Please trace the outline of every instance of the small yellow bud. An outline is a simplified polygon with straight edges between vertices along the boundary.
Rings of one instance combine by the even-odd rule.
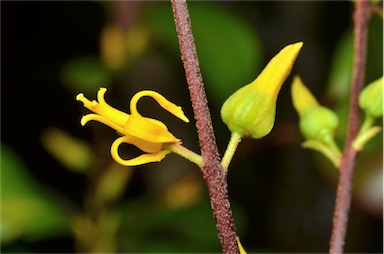
[[[301,116],[309,109],[314,106],[318,106],[319,104],[316,99],[308,89],[302,82],[299,76],[295,76],[293,80],[292,86],[291,89],[291,93],[294,107],[300,116]]]
[[[302,133],[307,139],[311,139],[318,140],[325,142],[332,137],[333,134],[338,125],[338,118],[336,114],[331,110],[327,108],[320,105],[307,87],[301,81],[300,77],[295,76],[292,84],[291,91],[292,98],[293,104],[300,117],[300,129]]]
[[[338,117],[333,111],[320,105],[307,87],[304,85],[299,77],[295,77],[291,89],[293,104],[300,117],[300,129],[306,140],[303,144],[303,147],[314,149],[322,153],[331,160],[335,167],[339,167],[341,153],[333,137],[335,131],[338,125]]]
[[[359,104],[362,109],[369,115],[376,118],[384,116],[383,115],[383,77],[381,77],[381,78],[371,83],[364,88],[360,94],[359,99]]]
[[[242,137],[249,136],[253,138],[261,138],[267,135],[271,130],[274,124],[277,98],[282,85],[290,73],[292,67],[303,44],[301,41],[287,46],[280,51],[268,64],[259,76],[251,83],[239,89],[226,100],[223,105],[221,111],[221,115],[222,119],[226,124],[232,133],[237,133]]]

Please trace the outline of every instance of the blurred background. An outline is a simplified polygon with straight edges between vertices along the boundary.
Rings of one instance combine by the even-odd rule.
[[[185,124],[162,109],[150,98],[143,98],[139,104],[139,113],[164,121],[174,135],[182,140],[185,146],[196,152],[199,148],[188,91],[179,52],[170,2],[128,1],[83,2],[63,1],[21,2],[1,1],[1,79],[1,251],[22,253],[66,252],[221,252],[204,181],[198,167],[172,153],[162,161],[133,168],[120,166],[112,160],[109,150],[112,143],[118,136],[113,129],[92,121],[82,128],[80,117],[89,112],[74,97],[81,92],[92,101],[100,87],[107,87],[106,102],[127,113],[130,99],[137,92],[144,89],[156,90],[181,107],[192,122]],[[292,105],[289,88],[293,75],[299,75],[322,104],[337,111],[341,120],[336,139],[342,148],[345,139],[347,111],[352,61],[352,23],[353,1],[318,1],[248,2],[225,1],[219,2],[189,2],[192,25],[219,150],[223,154],[230,135],[219,114],[222,103],[234,91],[254,80],[269,60],[287,44],[303,41],[304,46],[279,96],[275,128],[268,136],[260,140],[245,139],[238,148],[228,174],[229,191],[237,232],[247,252],[304,252],[311,253],[328,252],[338,172],[324,156],[299,146],[303,140],[298,129],[298,117]],[[381,134],[372,140],[358,158],[354,180],[354,189],[345,252],[383,253],[383,138]],[[383,62],[383,29],[382,14],[373,13],[369,27],[369,34],[366,85],[382,76]],[[131,159],[141,152],[129,145],[122,147],[121,155]]]

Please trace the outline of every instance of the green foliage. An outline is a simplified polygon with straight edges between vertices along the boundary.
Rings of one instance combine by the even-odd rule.
[[[101,86],[108,86],[111,79],[110,74],[101,62],[98,57],[90,57],[81,57],[70,61],[66,63],[63,67],[61,71],[61,78],[64,85],[71,90],[75,92],[81,91],[86,92],[93,92]]]
[[[49,128],[43,132],[41,139],[43,145],[48,152],[54,157],[64,166],[68,169],[74,172],[84,173],[88,171],[94,160],[95,156],[91,148],[90,144],[82,140],[76,138],[72,136],[68,133],[58,128]]]
[[[329,73],[327,94],[339,103],[348,103],[348,100],[352,75],[353,53],[353,32],[351,27],[340,39],[334,51],[330,68]],[[369,83],[382,75],[383,63],[383,19],[377,15],[373,14],[369,24],[367,62],[366,75],[366,79]]]
[[[353,39],[352,32],[348,31],[347,33],[343,35],[338,44],[333,55],[333,60],[331,65],[328,83],[328,94],[333,98],[338,101],[343,101],[348,97],[349,93],[350,86],[352,74],[353,43]]]
[[[11,149],[2,144],[1,151],[1,242],[11,242],[21,237],[30,240],[36,240],[55,235],[62,234],[67,231],[67,216],[60,206],[55,202],[53,198],[44,193],[42,189],[38,186],[27,172],[26,168],[21,161],[21,160]]]
[[[159,206],[151,206],[143,205],[142,200],[138,202],[132,202],[124,207],[123,225],[124,229],[124,234],[128,236],[122,244],[122,252],[143,252],[150,253],[159,251],[172,253],[189,252],[218,252],[220,248],[216,230],[214,226],[215,222],[210,213],[210,208],[209,203],[200,201],[194,205],[181,208],[173,209],[166,208]]]
[[[195,2],[191,2],[189,6],[196,46],[200,64],[208,93],[214,95],[212,98],[218,107],[234,92],[240,87],[248,83],[253,80],[256,74],[260,72],[260,66],[262,51],[259,38],[254,29],[253,29],[239,17],[222,9],[207,3]],[[168,5],[162,5],[152,9],[147,14],[146,19],[156,36],[165,43],[175,54],[179,55],[179,49],[172,12]]]

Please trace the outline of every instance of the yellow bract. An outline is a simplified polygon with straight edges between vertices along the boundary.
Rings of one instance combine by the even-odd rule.
[[[280,90],[282,85],[287,78],[291,71],[294,63],[303,45],[303,42],[296,42],[298,43],[291,44],[285,47],[274,57],[270,61],[264,69],[260,74],[250,85],[256,86],[259,91],[262,91],[270,96],[276,97]]]
[[[168,130],[165,124],[155,119],[144,117],[137,112],[137,103],[139,99],[145,96],[151,97],[157,101],[160,106],[185,122],[190,122],[187,118],[180,107],[172,103],[158,93],[150,90],[141,91],[134,95],[130,103],[131,114],[124,113],[110,106],[105,102],[104,97],[107,89],[101,87],[97,95],[98,101],[90,101],[81,93],[77,95],[76,100],[83,102],[84,106],[95,113],[86,115],[82,117],[81,122],[83,126],[89,121],[93,120],[98,121],[116,130],[122,136],[115,140],[111,147],[111,154],[114,160],[119,163],[126,166],[132,166],[161,161],[170,151],[162,148],[164,144],[180,143],[180,140],[175,137]],[[146,153],[135,158],[126,160],[121,158],[118,152],[118,148],[122,143],[126,143],[134,145]]]

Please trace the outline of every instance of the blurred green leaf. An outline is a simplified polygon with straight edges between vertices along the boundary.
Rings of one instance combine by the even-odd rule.
[[[328,82],[328,90],[327,92],[329,96],[339,102],[349,102],[345,100],[349,95],[352,75],[353,53],[353,32],[350,28],[341,38],[335,50],[331,64],[330,72]],[[367,59],[366,77],[367,83],[371,82],[382,76],[383,62],[383,19],[377,15],[372,15],[369,25]]]
[[[121,165],[113,161],[106,169],[101,175],[99,180],[96,186],[94,195],[93,196],[94,200],[98,205],[106,203],[110,203],[120,198],[124,192],[134,172],[134,168]]]
[[[47,151],[68,169],[75,172],[82,173],[86,173],[89,169],[91,165],[95,158],[93,151],[90,145],[84,141],[74,137],[62,130],[57,128],[47,128],[43,133],[41,139],[43,145]]]
[[[371,16],[368,31],[368,50],[367,54],[366,83],[367,84],[377,79],[383,75],[383,17],[376,14]]]
[[[48,237],[51,235],[60,234],[67,230],[65,213],[58,207],[54,201],[45,194],[29,175],[25,166],[14,152],[2,143],[1,152],[1,242],[9,242],[21,237],[33,240]]]
[[[221,250],[220,244],[217,235],[214,218],[213,219],[209,201],[205,200],[193,206],[185,207],[181,209],[164,209],[152,203],[143,206],[141,202],[132,202],[123,208],[125,211],[123,216],[124,220],[122,232],[126,236],[126,240],[122,244],[122,252],[169,252],[173,253],[188,252],[217,252]]]
[[[253,81],[260,72],[261,51],[260,42],[257,32],[239,17],[222,8],[209,3],[190,2],[189,6],[194,36],[201,68],[206,87],[212,98],[219,106],[234,92],[239,88]],[[146,18],[153,30],[156,36],[165,42],[175,53],[180,54],[179,51],[176,32],[171,9],[169,5],[162,5],[151,10]]]
[[[338,101],[342,101],[349,96],[349,91],[351,83],[352,71],[353,47],[353,40],[352,31],[349,30],[341,39],[336,48],[331,65],[328,84],[328,93],[330,97]]]
[[[87,56],[74,59],[68,62],[62,67],[61,74],[61,79],[64,85],[72,91],[76,92],[81,91],[86,93],[89,92],[93,92],[102,86],[107,87],[111,79],[111,75],[102,63],[100,59],[96,57]]]

